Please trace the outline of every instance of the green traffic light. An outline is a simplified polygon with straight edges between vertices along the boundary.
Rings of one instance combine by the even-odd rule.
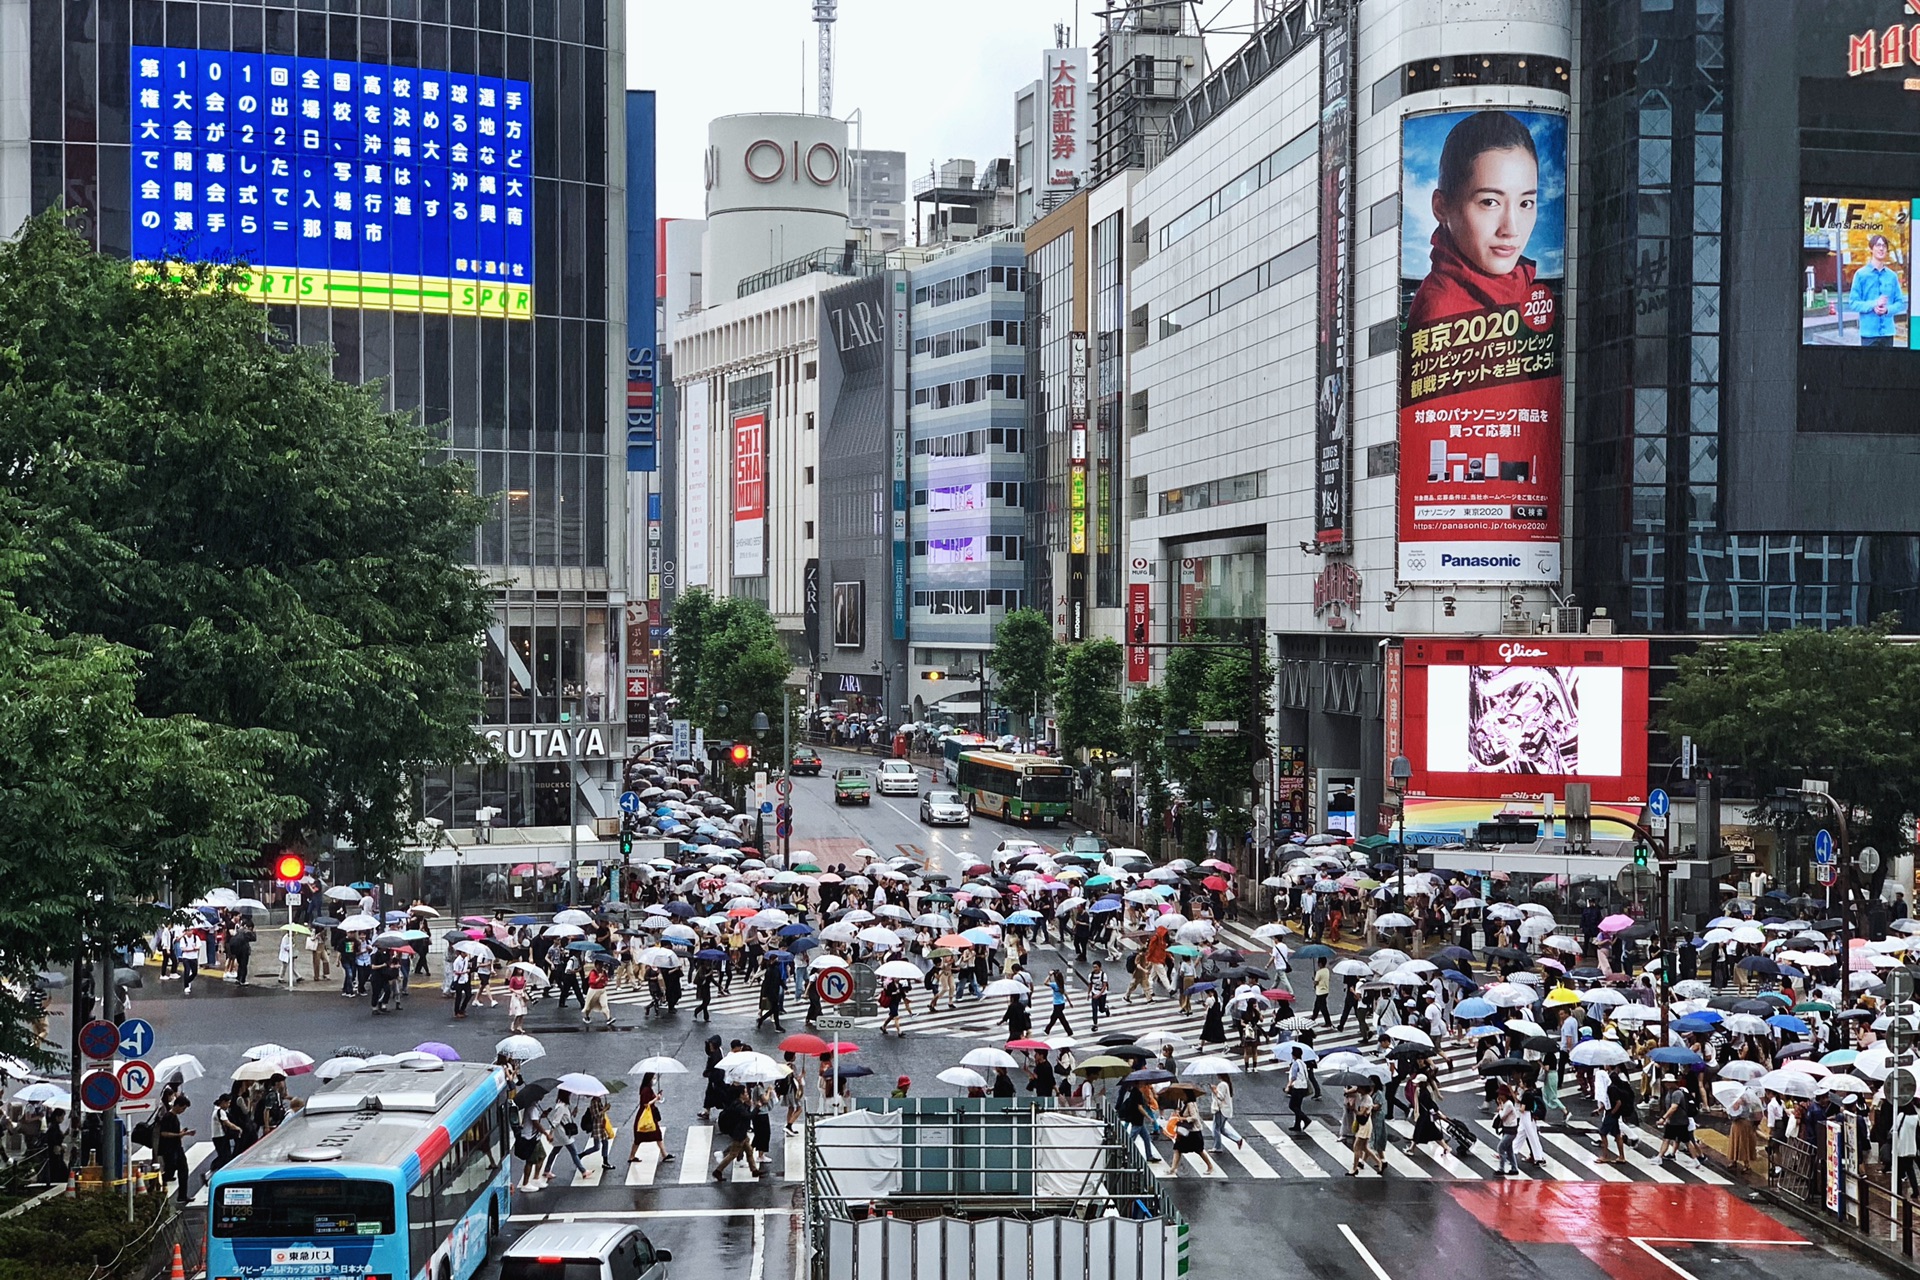
[[[620,852],[623,858],[628,857],[632,850],[632,836],[630,832],[622,831],[619,840]]]
[[[1649,850],[1645,844],[1636,844],[1633,854],[1634,864],[1638,868],[1644,868],[1648,867]]]

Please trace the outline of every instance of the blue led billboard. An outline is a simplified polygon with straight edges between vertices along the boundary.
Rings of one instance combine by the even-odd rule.
[[[142,262],[212,261],[246,264],[242,290],[262,301],[530,318],[532,314],[533,206],[532,94],[524,81],[327,59],[138,46],[132,49],[132,256]]]

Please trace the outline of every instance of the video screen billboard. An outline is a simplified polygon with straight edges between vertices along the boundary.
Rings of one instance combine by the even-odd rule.
[[[1562,406],[1562,293],[1565,276],[1567,119],[1557,111],[1484,109],[1413,114],[1402,121],[1400,443],[1398,562],[1402,582],[1552,582],[1560,579]]]
[[[135,45],[131,52],[132,253],[139,262],[201,261],[247,265],[242,292],[266,302],[531,318],[534,263],[532,93],[526,81],[349,61]]]
[[[766,574],[766,443],[765,414],[756,412],[734,418],[733,520],[734,528],[733,573],[737,577],[757,577]]]
[[[1620,802],[1639,799],[1646,789],[1648,697],[1647,642],[1585,637],[1484,638],[1480,639],[1410,639],[1404,646],[1401,742],[1415,772],[1410,792],[1427,798],[1498,799],[1563,793],[1568,782],[1590,782],[1596,801]]]
[[[1911,325],[1912,261],[1911,225],[1920,200],[1811,195],[1803,199],[1801,334],[1803,345],[1912,349],[1918,338]]]

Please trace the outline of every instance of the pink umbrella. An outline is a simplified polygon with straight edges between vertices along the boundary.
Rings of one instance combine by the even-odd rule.
[[[1602,932],[1613,933],[1629,928],[1635,923],[1631,917],[1624,914],[1615,914],[1606,917],[1599,923],[1599,928]]]

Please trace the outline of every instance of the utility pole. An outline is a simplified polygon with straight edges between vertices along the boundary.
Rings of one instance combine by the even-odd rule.
[[[1568,848],[1584,849],[1590,840],[1591,822],[1606,822],[1625,827],[1634,833],[1637,842],[1650,846],[1655,853],[1657,868],[1657,968],[1660,993],[1660,1042],[1663,1047],[1668,1043],[1671,994],[1671,971],[1667,961],[1667,948],[1669,929],[1669,876],[1672,868],[1667,837],[1638,822],[1603,814],[1591,814],[1591,788],[1589,784],[1569,784],[1567,790]],[[1636,865],[1645,866],[1640,858],[1636,858]]]
[[[1850,941],[1853,930],[1853,885],[1851,844],[1845,809],[1831,794],[1823,783],[1815,784],[1814,780],[1804,780],[1801,788],[1796,791],[1803,801],[1818,801],[1832,816],[1838,829],[1837,847],[1835,851],[1836,875],[1841,896],[1839,950],[1840,957],[1839,1008],[1846,1009],[1850,991]]]

